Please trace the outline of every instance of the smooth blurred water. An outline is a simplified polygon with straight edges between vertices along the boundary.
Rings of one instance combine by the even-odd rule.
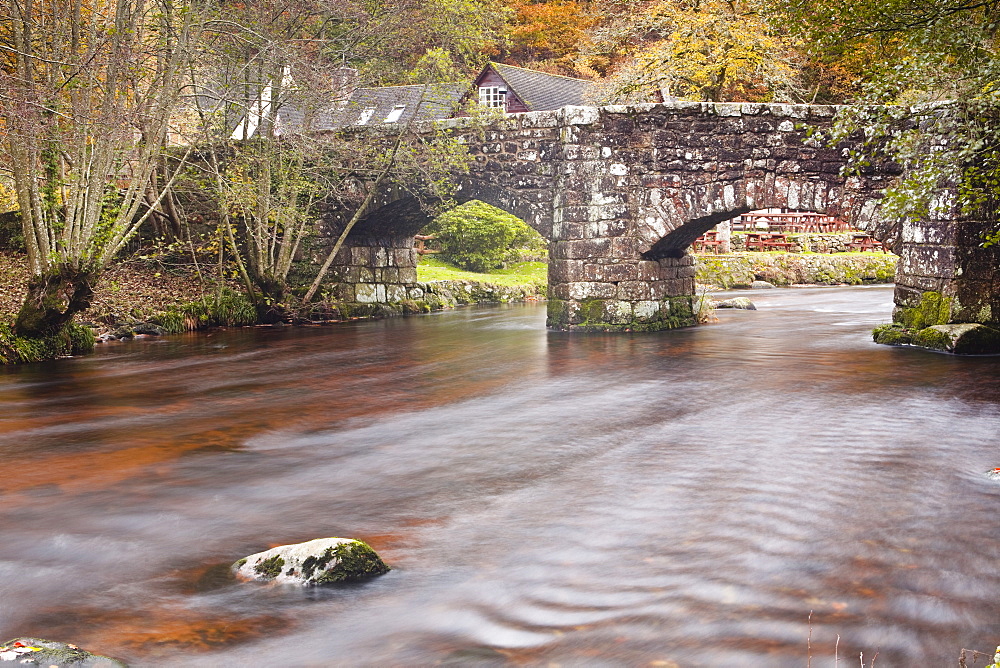
[[[890,287],[769,290],[747,293],[761,310],[719,313],[719,323],[688,330],[653,334],[589,335],[546,332],[543,305],[471,308],[427,316],[308,329],[257,329],[111,345],[88,357],[0,371],[0,639],[27,633],[68,641],[144,666],[513,665],[806,666],[833,666],[835,647],[844,666],[878,655],[876,666],[954,666],[962,647],[991,651],[1000,641],[1000,487],[982,474],[1000,463],[1000,358],[961,358],[872,344],[868,331],[891,313]],[[269,546],[333,535],[365,539],[395,568],[383,577],[342,588],[312,589],[235,583],[227,564]]]

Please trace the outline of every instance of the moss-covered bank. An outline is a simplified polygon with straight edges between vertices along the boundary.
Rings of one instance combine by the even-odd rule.
[[[71,323],[56,335],[38,339],[15,336],[10,325],[6,323],[0,323],[0,364],[17,364],[37,362],[65,356],[84,354],[92,352],[95,344],[95,337],[91,328]]]
[[[725,289],[749,286],[755,280],[765,281],[779,286],[797,284],[842,284],[855,285],[893,282],[898,258],[892,254],[874,253],[805,254],[777,252],[753,252],[724,255],[698,255],[696,282]]]
[[[0,364],[35,362],[88,352],[93,349],[96,333],[98,342],[142,334],[170,334],[216,327],[250,326],[258,323],[258,310],[247,298],[235,281],[228,279],[220,285],[206,278],[194,264],[182,262],[171,264],[141,256],[115,264],[106,271],[96,285],[91,307],[76,317],[76,324],[57,336],[41,340],[15,338],[11,332],[11,325],[25,296],[29,275],[26,259],[23,254],[7,250],[0,250],[0,333]],[[289,303],[287,313],[289,323],[332,322],[364,318],[379,318],[427,312],[475,303],[499,303],[545,299],[544,263],[522,263],[493,282],[486,280],[427,281],[409,287],[406,299],[390,304],[322,301],[303,309]],[[523,274],[529,276],[524,285],[516,284]]]

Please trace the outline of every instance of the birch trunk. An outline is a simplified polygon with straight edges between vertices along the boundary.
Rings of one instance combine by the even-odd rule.
[[[33,339],[53,335],[89,306],[95,281],[164,199],[175,177],[171,174],[149,194],[151,177],[159,164],[165,137],[181,93],[183,65],[191,58],[198,38],[198,0],[66,0],[57,2],[28,1],[0,4],[0,22],[8,28],[0,36],[0,113],[6,122],[0,142],[15,183],[31,273],[29,291],[16,319],[15,334]]]

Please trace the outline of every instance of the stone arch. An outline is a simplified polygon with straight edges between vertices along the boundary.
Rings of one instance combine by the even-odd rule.
[[[489,182],[481,178],[464,179],[454,197],[460,203],[478,200],[504,211],[522,220],[547,240],[551,239],[552,229],[552,198],[550,194],[541,201],[532,201],[533,198],[513,189]]]
[[[371,302],[399,301],[417,294],[417,254],[414,248],[415,235],[432,220],[415,194],[394,185],[378,195],[349,233],[331,268],[331,281],[337,285],[338,297],[344,301]],[[488,178],[474,177],[461,180],[454,198],[460,203],[478,200],[505,211],[521,219],[548,240],[552,231],[552,196],[550,192],[528,194],[500,185]],[[344,215],[332,210],[327,218],[327,231],[322,243],[329,249],[345,225]]]
[[[718,224],[757,209],[782,208],[835,215],[857,228],[867,231],[878,240],[894,246],[899,244],[898,230],[883,221],[880,208],[881,192],[872,190],[864,181],[847,179],[843,185],[832,185],[820,179],[822,175],[805,173],[782,175],[766,172],[747,175],[738,181],[709,183],[703,185],[646,191],[647,201],[637,220],[637,233],[641,240],[640,253],[644,259],[681,258],[698,237]]]
[[[415,195],[401,188],[393,187],[375,199],[348,235],[348,239],[355,243],[361,239],[392,239],[394,243],[412,243],[415,235],[431,221],[431,217]],[[463,179],[454,195],[454,199],[460,204],[476,200],[481,201],[517,217],[541,234],[546,240],[550,239],[552,230],[552,214],[551,197],[547,197],[542,201],[533,201],[519,192],[479,179]],[[329,222],[330,234],[343,227],[344,221],[338,218]]]

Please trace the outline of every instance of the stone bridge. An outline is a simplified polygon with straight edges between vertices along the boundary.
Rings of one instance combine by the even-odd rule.
[[[840,176],[851,142],[829,149],[811,137],[807,129],[830,127],[837,107],[808,105],[674,102],[631,106],[579,107],[509,116],[484,132],[471,130],[467,120],[455,119],[436,123],[464,137],[475,159],[456,196],[461,201],[479,199],[524,219],[550,241],[548,326],[556,329],[651,330],[693,325],[694,259],[689,250],[694,239],[720,222],[755,209],[779,207],[837,215],[890,245],[902,259],[896,276],[896,306],[915,306],[924,292],[938,292],[955,298],[950,321],[995,323],[1000,316],[997,250],[979,248],[984,221],[963,220],[958,213],[895,229],[880,218],[881,191],[901,172],[897,164],[875,165],[861,176]],[[386,193],[355,228],[335,264],[341,298],[347,301],[394,301],[418,295],[412,237],[428,222],[415,199],[404,192]]]

